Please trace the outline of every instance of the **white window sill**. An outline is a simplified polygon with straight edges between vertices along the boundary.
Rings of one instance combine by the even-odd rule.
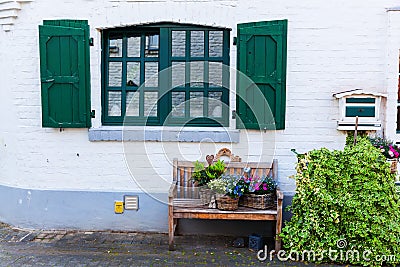
[[[89,129],[89,141],[147,141],[170,142],[204,142],[227,143],[239,143],[239,130],[233,130],[221,127],[187,127],[183,128],[179,127],[151,126],[152,127],[131,126],[127,127],[119,126],[101,126],[103,127]]]

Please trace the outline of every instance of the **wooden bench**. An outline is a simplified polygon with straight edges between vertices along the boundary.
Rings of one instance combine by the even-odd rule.
[[[279,251],[281,247],[281,240],[279,236],[281,232],[282,222],[282,204],[284,196],[280,190],[277,190],[277,204],[275,209],[269,210],[263,210],[241,207],[237,210],[233,211],[225,211],[209,208],[201,203],[198,194],[198,188],[194,186],[191,177],[194,166],[192,162],[186,161],[179,161],[174,158],[173,173],[173,182],[169,191],[169,250],[174,250],[174,235],[178,220],[182,218],[189,219],[212,219],[235,220],[257,220],[261,221],[270,220],[276,221],[275,246],[275,250]],[[227,169],[225,173],[230,174],[242,174],[245,167],[251,167],[251,175],[256,174],[260,176],[265,175],[269,175],[276,179],[277,175],[278,162],[275,158],[272,163],[240,162],[233,162],[227,163]]]

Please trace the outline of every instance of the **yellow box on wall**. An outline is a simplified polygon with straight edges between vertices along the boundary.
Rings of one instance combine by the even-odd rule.
[[[114,209],[115,213],[120,214],[122,214],[124,212],[123,201],[115,201],[114,204]]]

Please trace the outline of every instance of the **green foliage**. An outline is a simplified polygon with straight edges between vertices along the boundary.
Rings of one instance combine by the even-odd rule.
[[[297,192],[293,199],[291,209],[293,216],[283,229],[282,237],[286,251],[292,250],[300,253],[307,250],[316,252],[316,258],[307,260],[318,262],[331,262],[344,263],[368,266],[393,265],[400,262],[400,201],[395,189],[394,181],[395,175],[390,173],[390,167],[385,158],[378,149],[372,146],[367,138],[359,137],[355,146],[348,144],[343,151],[331,151],[325,148],[310,151],[300,158],[296,167],[297,173],[295,177],[297,186]],[[394,255],[396,260],[389,262],[375,261],[380,255]],[[339,254],[336,260],[322,251],[337,250]],[[356,250],[360,253],[359,257],[346,257],[346,251]],[[342,248],[337,246],[338,240],[345,240],[348,245]],[[364,251],[371,252],[367,257],[369,261],[362,256]],[[343,250],[344,256],[339,255]]]
[[[206,169],[207,176],[211,179],[210,180],[218,178],[225,172],[225,169],[226,167],[224,162],[220,160],[218,160],[218,161],[208,166]]]
[[[198,161],[194,162],[194,171],[192,175],[192,179],[198,186],[202,186],[207,185],[207,183],[222,176],[222,175],[225,171],[226,166],[224,162],[220,160],[218,160],[218,161],[212,164],[207,167],[204,167],[204,164]]]

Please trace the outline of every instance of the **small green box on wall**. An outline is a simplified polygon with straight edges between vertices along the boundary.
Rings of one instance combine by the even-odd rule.
[[[358,118],[357,130],[380,130],[381,128],[380,110],[381,106],[381,99],[387,96],[384,94],[373,92],[366,92],[361,89],[357,89],[353,90],[339,93],[332,95],[339,100],[339,111],[338,130],[355,130],[356,120],[356,116]]]

